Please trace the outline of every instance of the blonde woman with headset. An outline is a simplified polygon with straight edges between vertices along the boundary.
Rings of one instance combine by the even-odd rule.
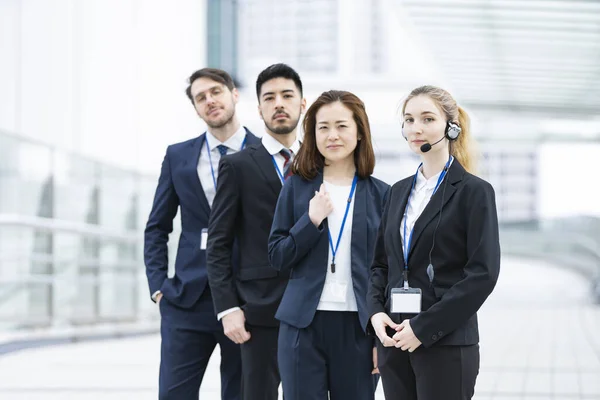
[[[495,287],[500,267],[500,251],[495,194],[491,184],[473,175],[473,153],[470,147],[469,117],[448,92],[434,86],[423,86],[413,90],[402,106],[403,127],[402,132],[411,150],[420,156],[422,161],[415,174],[398,182],[392,187],[382,218],[372,265],[367,299],[371,325],[378,338],[378,364],[386,399],[421,400],[459,400],[472,398],[479,369],[479,340],[477,311]]]

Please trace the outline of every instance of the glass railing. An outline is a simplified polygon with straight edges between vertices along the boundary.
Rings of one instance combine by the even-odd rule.
[[[39,142],[0,132],[0,331],[22,328],[90,324],[111,322],[151,320],[157,318],[156,307],[149,299],[143,260],[143,230],[150,209],[157,178],[110,166]]]
[[[38,142],[0,132],[0,331],[42,327],[84,325],[112,322],[155,321],[158,317],[155,305],[149,301],[143,258],[143,231],[155,190],[156,178],[117,168]],[[600,301],[600,217],[573,217],[560,219],[503,223],[501,227],[501,243],[504,254],[546,259],[573,269],[589,279],[597,300]],[[171,268],[179,230],[179,223],[175,220],[175,228],[170,241]]]
[[[501,224],[501,243],[503,253],[514,255],[548,260],[554,264],[569,268],[582,275],[590,281],[590,287],[593,298],[596,302],[600,302],[600,218],[592,216],[580,216],[576,217],[559,218],[544,220],[535,220],[505,223]]]

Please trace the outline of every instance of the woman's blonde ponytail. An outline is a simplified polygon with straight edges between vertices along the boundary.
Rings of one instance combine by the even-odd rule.
[[[457,140],[451,142],[451,153],[462,166],[470,173],[475,174],[477,169],[474,145],[471,133],[470,118],[464,109],[458,106],[458,123],[461,128],[461,132]]]

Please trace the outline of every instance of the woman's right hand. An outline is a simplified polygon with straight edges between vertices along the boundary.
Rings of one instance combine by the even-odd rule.
[[[396,342],[392,337],[388,336],[386,330],[386,326],[388,326],[395,331],[399,325],[393,322],[389,316],[384,312],[380,312],[375,314],[371,318],[371,322],[375,332],[380,341],[384,347],[391,347],[395,346]]]
[[[328,192],[326,191],[324,183],[322,184],[319,191],[315,191],[315,195],[310,201],[308,214],[311,221],[318,228],[322,222],[333,210],[333,205]]]

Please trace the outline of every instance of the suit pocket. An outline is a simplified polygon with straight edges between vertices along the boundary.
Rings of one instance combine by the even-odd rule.
[[[282,298],[276,313],[275,318],[285,323],[298,328],[304,328],[309,325],[310,319],[312,319],[313,313],[307,312],[308,305],[306,306],[308,295],[310,292],[304,277],[292,279],[289,280]]]
[[[271,266],[264,266],[260,267],[250,267],[240,268],[238,272],[238,279],[241,281],[246,281],[264,279],[274,278],[278,276],[279,272]]]

